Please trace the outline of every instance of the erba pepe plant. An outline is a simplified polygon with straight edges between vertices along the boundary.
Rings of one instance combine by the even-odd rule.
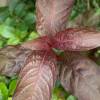
[[[67,28],[66,30],[66,22],[68,21],[68,17],[72,9],[74,2],[74,0],[36,0],[36,7],[37,27],[37,31],[40,35],[40,37],[34,40],[29,41],[17,46],[8,46],[4,48],[0,49],[0,74],[3,75],[8,76],[12,76],[18,74],[19,78],[17,86],[15,93],[13,97],[13,100],[51,100],[51,93],[55,83],[58,80],[60,80],[62,85],[66,91],[68,91],[73,94],[79,99],[77,100],[100,100],[100,69],[96,63],[94,62],[83,53],[83,51],[85,52],[98,47],[100,46],[100,32],[92,29],[84,28]],[[57,54],[54,50],[54,49],[58,49],[63,51],[64,55],[57,55]]]

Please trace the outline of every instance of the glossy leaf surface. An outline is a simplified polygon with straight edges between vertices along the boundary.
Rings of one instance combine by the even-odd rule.
[[[65,29],[66,27],[66,23],[68,19],[68,17],[69,15],[74,2],[74,0],[38,0],[36,1],[37,15],[37,30],[39,33],[39,34],[43,36],[43,35],[47,34],[54,35],[54,33],[56,33]]]
[[[80,53],[70,53],[65,56],[70,58],[66,60],[66,63],[62,68],[60,76],[61,82],[63,86],[66,90],[71,92],[72,93],[76,96],[77,96],[78,100],[100,100],[100,77],[99,79],[100,75],[100,68],[92,61],[88,58],[84,56],[80,55],[78,54]]]
[[[20,81],[17,88],[15,95],[14,94],[13,100],[19,100],[20,97],[20,100],[50,100],[51,94],[52,89],[56,80],[56,61],[51,55],[53,54],[49,53],[49,55],[47,52],[43,51],[33,51],[33,53],[30,58],[28,62],[22,70],[21,69],[20,76]]]

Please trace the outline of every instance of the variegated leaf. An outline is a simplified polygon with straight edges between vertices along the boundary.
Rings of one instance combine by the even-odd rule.
[[[92,61],[88,58],[79,54],[80,53],[68,53],[67,51],[66,57],[67,57],[69,57],[69,59],[67,58],[66,63],[65,61],[65,65],[63,65],[61,71],[60,76],[61,82],[64,88],[68,91],[69,91],[76,96],[77,96],[78,100],[100,100],[100,69],[98,65],[97,65]]]
[[[100,32],[95,31],[95,30],[80,28],[68,28],[70,29],[66,29],[65,31],[60,32],[55,35],[54,39],[52,39],[52,43],[53,47],[58,49],[72,51],[84,51],[92,49],[100,46]]]
[[[31,54],[31,50],[26,49],[19,46],[7,46],[7,47],[0,49],[0,73],[1,75],[12,76],[16,74],[20,71],[21,67],[23,67],[25,64],[29,55]]]
[[[36,0],[36,4],[37,18],[37,30],[39,33],[39,34],[43,36],[43,35],[48,34],[54,35],[54,33],[60,32],[60,31],[65,29],[66,27],[66,23],[68,19],[68,17],[69,15],[74,2],[74,0]]]
[[[23,100],[50,100],[51,94],[52,89],[54,84],[56,80],[56,61],[51,55],[53,54],[43,51],[33,51],[33,53],[30,58],[28,62],[22,70],[21,69],[20,76],[20,81],[17,88],[16,92],[13,98],[13,100],[20,100],[18,99]]]

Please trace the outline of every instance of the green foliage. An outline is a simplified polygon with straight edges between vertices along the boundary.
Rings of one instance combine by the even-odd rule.
[[[10,78],[10,79],[4,76],[0,76],[0,100],[7,100],[11,100],[11,98],[16,88],[17,82],[17,77],[13,76],[15,77]],[[10,99],[8,99],[8,98],[9,98]]]
[[[17,81],[18,80],[15,79],[11,80],[11,81],[9,85],[9,96],[12,96],[13,95],[17,85]]]
[[[27,0],[10,0],[10,2],[8,6],[4,8],[1,8],[0,13],[0,38],[4,38],[2,39],[4,40],[0,41],[0,47],[7,45],[14,45],[19,44],[24,41],[28,39],[28,36],[30,39],[30,32],[37,30],[35,28],[35,19],[36,21],[35,12],[35,1],[33,0],[25,1]]]
[[[74,0],[76,1],[74,6],[70,17],[69,18],[69,22],[71,22],[67,25],[72,26],[77,26],[78,25],[79,26],[92,27],[96,29],[100,30],[100,0]]]
[[[6,86],[6,84],[1,82],[0,85],[0,96],[1,100],[7,100],[8,96],[8,90]]]
[[[77,100],[76,97],[75,97],[71,95],[66,99],[69,100]]]
[[[61,85],[59,81],[58,80],[53,91],[52,98],[52,100],[78,100],[76,98],[69,93],[65,91],[63,87]]]
[[[75,4],[72,11],[70,18],[70,20],[73,20],[77,17],[79,17],[77,16],[87,11],[92,10],[94,11],[94,14],[96,14],[100,15],[100,0],[75,0]],[[92,16],[93,16],[93,15],[92,14]]]

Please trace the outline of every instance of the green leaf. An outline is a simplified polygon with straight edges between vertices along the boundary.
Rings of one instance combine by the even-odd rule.
[[[5,20],[4,24],[11,27],[12,26],[13,28],[16,24],[16,19],[9,17]]]
[[[9,15],[9,14],[8,10],[4,10],[6,11],[0,12],[0,23],[3,23]]]
[[[24,22],[20,22],[22,23],[18,23],[16,26],[16,34],[18,30],[18,34],[21,35],[23,35],[20,33],[27,33],[29,26]]]
[[[18,16],[22,16],[20,15],[24,13],[22,13],[25,9],[25,4],[24,3],[20,3],[16,6],[15,10],[15,14]]]
[[[18,23],[20,24],[16,25],[16,28],[15,33],[18,38],[22,40],[24,38],[27,36],[29,26],[26,25],[25,22],[21,22],[23,23]]]
[[[3,100],[7,100],[8,96],[8,90],[5,84],[6,83],[2,83],[1,81],[0,86],[0,90],[2,94]]]
[[[39,37],[38,33],[37,33],[33,31],[29,36],[28,40],[32,40],[38,38]]]
[[[12,100],[11,96],[10,98],[9,96],[8,100]],[[0,98],[0,100],[1,100],[1,99]]]
[[[19,2],[19,0],[10,0],[9,6],[9,10],[11,14],[13,13],[16,7]]]
[[[9,38],[14,37],[14,33],[13,35],[14,31],[14,28],[3,24],[4,25],[0,25],[0,35],[5,38]]]
[[[16,37],[13,37],[9,39],[8,38],[7,45],[16,45],[20,43],[20,39]]]
[[[77,100],[75,96],[70,95],[67,99],[68,100]]]
[[[0,100],[3,100],[3,95],[0,89]]]
[[[9,83],[9,80],[4,76],[0,76],[0,82],[7,84]]]
[[[31,24],[35,23],[36,18],[34,14],[35,13],[28,13],[25,17],[24,21],[29,25],[33,25]]]
[[[0,40],[0,49],[3,45],[3,42],[4,41]]]
[[[11,81],[9,87],[9,96],[12,96],[13,95],[17,85],[17,79],[15,79]]]
[[[62,87],[60,82],[58,81],[57,80],[56,85],[52,93],[52,100],[66,100],[69,95],[69,93],[65,91],[63,87]]]
[[[58,100],[58,99],[57,95],[53,94],[52,96],[52,100]]]
[[[55,49],[57,48],[52,48],[53,51],[59,56],[63,55],[64,51],[63,50]]]
[[[17,28],[15,33],[19,40],[20,43],[20,39],[21,40],[25,37],[27,36],[27,32],[23,30],[24,31],[22,31],[18,29]],[[29,34],[29,33],[28,32],[28,34]]]

